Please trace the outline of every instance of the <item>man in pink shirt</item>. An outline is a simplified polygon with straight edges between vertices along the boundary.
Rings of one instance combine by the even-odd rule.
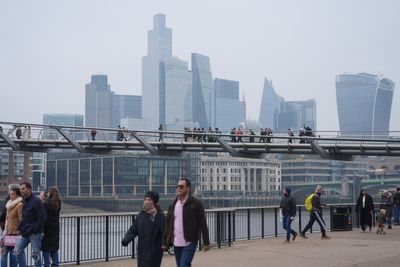
[[[195,253],[200,234],[202,234],[204,245],[204,251],[210,250],[209,234],[205,216],[205,212],[201,201],[191,195],[191,182],[187,179],[180,179],[177,185],[177,197],[169,207],[167,215],[166,231],[164,233],[163,245],[162,247],[165,251],[169,246],[173,245],[174,249],[177,267],[190,267]]]

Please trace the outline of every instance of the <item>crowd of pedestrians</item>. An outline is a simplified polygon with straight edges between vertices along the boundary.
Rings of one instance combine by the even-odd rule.
[[[48,192],[41,192],[39,197],[33,194],[31,184],[27,182],[23,182],[18,185],[14,184],[9,185],[9,193],[7,197],[5,205],[0,216],[0,224],[2,231],[0,240],[1,252],[1,267],[5,267],[9,266],[14,267],[18,266],[23,267],[27,266],[26,261],[25,250],[30,242],[32,249],[31,255],[36,267],[43,266],[47,267],[54,266],[59,266],[58,252],[59,248],[59,217],[61,206],[61,200],[56,187],[50,187]],[[42,265],[42,259],[41,255],[43,255],[44,265]]]

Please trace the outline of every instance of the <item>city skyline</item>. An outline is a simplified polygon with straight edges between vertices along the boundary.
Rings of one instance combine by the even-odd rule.
[[[122,0],[118,5],[108,4],[104,1],[74,1],[54,3],[45,0],[39,8],[33,3],[6,3],[0,11],[0,32],[5,39],[0,45],[1,58],[0,71],[3,75],[0,84],[3,102],[0,108],[2,121],[40,122],[43,113],[84,113],[84,87],[91,75],[96,73],[107,74],[115,92],[131,95],[141,95],[141,58],[146,55],[146,34],[153,24],[152,17],[160,12],[166,15],[168,27],[174,30],[172,55],[190,61],[191,53],[205,54],[210,58],[213,76],[240,81],[240,94],[245,93],[248,117],[258,120],[264,76],[272,80],[276,91],[288,101],[310,99],[316,99],[318,112],[317,121],[318,129],[325,130],[339,129],[335,95],[335,78],[338,74],[365,72],[384,75],[396,84],[400,79],[397,69],[400,58],[398,51],[399,38],[394,35],[400,28],[396,13],[400,4],[395,1],[336,1],[332,3],[321,3],[317,1],[268,1],[238,2],[226,1],[194,3],[183,3],[176,1],[158,1],[137,4]],[[395,89],[392,107],[391,130],[400,130],[400,99]],[[74,13],[74,21],[69,19]],[[103,20],[105,15],[111,19]],[[6,101],[12,99],[19,101]]]

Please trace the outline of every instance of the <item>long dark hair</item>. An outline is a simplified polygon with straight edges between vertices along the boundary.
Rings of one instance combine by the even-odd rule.
[[[49,187],[48,191],[49,195],[49,199],[48,199],[50,203],[49,208],[56,211],[60,209],[61,207],[61,199],[57,188],[55,187]]]

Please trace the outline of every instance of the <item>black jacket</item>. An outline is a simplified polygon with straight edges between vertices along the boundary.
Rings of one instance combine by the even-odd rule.
[[[365,209],[369,212],[373,211],[374,207],[373,200],[371,196],[367,194],[365,200]],[[362,201],[363,197],[364,196],[360,195],[357,200],[355,211],[357,212],[361,212],[362,208]]]
[[[165,216],[162,211],[157,212],[153,220],[151,220],[151,215],[147,214],[146,212],[142,211],[137,215],[133,224],[126,233],[122,241],[122,245],[127,246],[138,235],[138,245],[137,249],[138,257],[138,267],[159,267],[161,264],[163,252],[161,248],[162,244],[162,239],[166,221]]]
[[[282,215],[284,216],[288,216],[295,217],[296,215],[296,202],[294,198],[293,199],[290,195],[288,196],[283,196],[281,200],[280,208],[282,209]]]
[[[20,232],[23,237],[27,237],[32,234],[43,233],[43,227],[45,215],[42,203],[40,199],[36,195],[31,194],[28,198],[23,200],[22,220],[19,229]]]
[[[44,227],[43,231],[44,235],[42,240],[41,249],[42,251],[49,252],[57,251],[59,248],[59,238],[60,232],[59,219],[61,206],[57,209],[55,210],[50,208],[51,204],[50,199],[47,199],[45,203],[44,202],[44,207],[46,214],[46,218],[44,223]]]
[[[312,199],[311,204],[312,202],[313,211],[321,211],[321,210],[323,206],[323,205],[320,200],[320,195],[316,193],[315,193],[313,198]]]
[[[201,201],[190,195],[183,206],[183,219],[184,237],[187,242],[197,243],[199,239],[201,232],[203,239],[204,245],[210,245],[209,234],[206,220],[205,216],[205,212]],[[167,215],[167,220],[166,229],[164,233],[164,237],[163,242],[167,247],[173,244],[174,238],[174,213],[175,205],[178,200],[178,196],[174,201],[169,207]]]

